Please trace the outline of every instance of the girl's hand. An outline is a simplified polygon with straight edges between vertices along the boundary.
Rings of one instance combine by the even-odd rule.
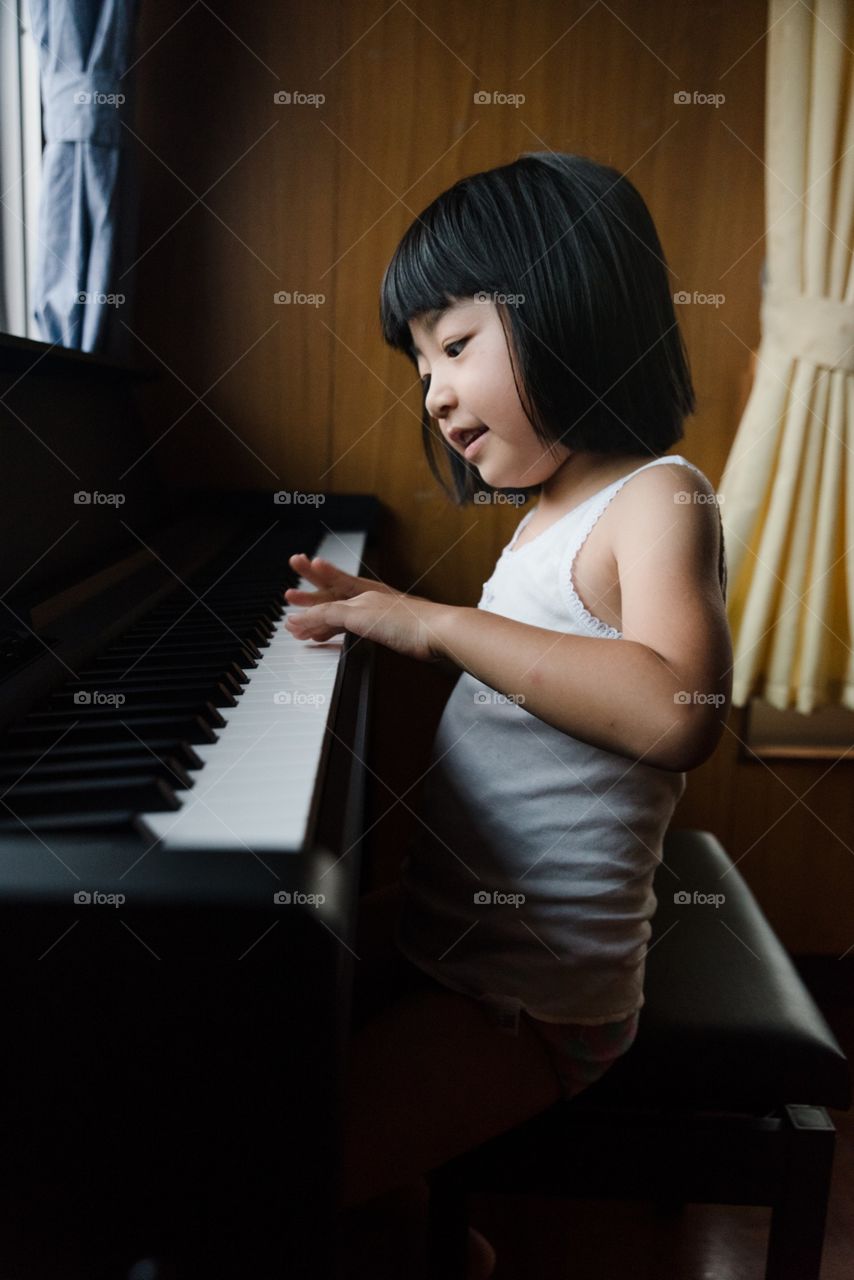
[[[289,614],[285,621],[286,628],[295,638],[324,642],[344,632],[351,632],[378,642],[403,655],[429,662],[441,660],[444,656],[438,632],[441,619],[448,611],[445,606],[403,593],[370,589],[348,599],[338,599],[314,605],[297,614]]]
[[[349,599],[370,590],[396,595],[404,594],[380,582],[348,574],[330,562],[319,558],[313,560],[301,552],[290,556],[289,562],[294,571],[317,587],[314,592],[293,588],[287,588],[283,596],[288,604],[315,606],[321,603]]]

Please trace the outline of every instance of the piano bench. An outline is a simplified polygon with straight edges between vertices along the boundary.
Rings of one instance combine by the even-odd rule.
[[[658,900],[646,961],[645,1000],[634,1045],[603,1076],[570,1101],[561,1100],[531,1120],[431,1172],[428,1244],[431,1275],[449,1280],[464,1276],[468,1218],[465,1199],[473,1194],[647,1200],[673,1208],[692,1202],[772,1207],[765,1280],[818,1280],[836,1132],[825,1106],[848,1110],[852,1099],[847,1058],[749,890],[717,839],[705,830],[668,831],[653,886]],[[724,894],[718,906],[700,895]]]

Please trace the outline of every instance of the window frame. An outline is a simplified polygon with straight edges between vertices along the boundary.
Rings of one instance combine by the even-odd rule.
[[[0,259],[5,284],[0,303],[0,329],[6,334],[38,340],[31,303],[38,239],[38,215],[41,186],[41,159],[43,148],[43,133],[38,56],[26,0],[8,0],[0,8],[0,188],[4,197],[0,209]]]

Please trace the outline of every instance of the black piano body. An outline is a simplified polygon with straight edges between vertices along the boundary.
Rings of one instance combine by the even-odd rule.
[[[2,1130],[6,1203],[34,1205],[33,1219],[68,1241],[66,1279],[124,1276],[134,1257],[160,1253],[180,1260],[182,1276],[330,1276],[335,1177],[361,863],[372,656],[370,644],[348,635],[340,652],[303,843],[256,851],[237,836],[232,847],[169,849],[129,810],[98,811],[98,797],[83,800],[87,759],[108,761],[101,776],[122,782],[122,746],[102,732],[63,734],[53,717],[64,693],[149,616],[162,617],[176,593],[199,595],[227,569],[234,584],[243,570],[269,586],[281,566],[282,587],[297,582],[286,562],[290,550],[311,551],[339,530],[361,530],[374,547],[382,508],[371,495],[326,495],[310,504],[282,500],[283,487],[224,493],[167,491],[151,465],[151,450],[139,424],[131,375],[80,355],[56,351],[36,362],[33,345],[18,341],[0,352],[0,426],[3,432],[3,669],[0,686],[0,871],[0,1024],[4,1032]],[[176,724],[194,723],[186,696],[220,664],[240,670],[216,640],[206,640],[202,677],[178,654],[161,691],[181,701]],[[160,695],[157,731],[134,718],[139,757],[163,757],[169,718]],[[69,815],[55,794],[68,764]],[[124,499],[75,501],[80,492]],[[26,788],[26,776],[39,779],[22,810]]]

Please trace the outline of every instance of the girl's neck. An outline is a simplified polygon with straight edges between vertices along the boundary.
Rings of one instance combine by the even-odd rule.
[[[613,481],[631,472],[651,459],[649,454],[596,454],[585,451],[577,451],[570,454],[547,481],[541,486],[538,507],[541,512],[556,515],[570,509]]]

